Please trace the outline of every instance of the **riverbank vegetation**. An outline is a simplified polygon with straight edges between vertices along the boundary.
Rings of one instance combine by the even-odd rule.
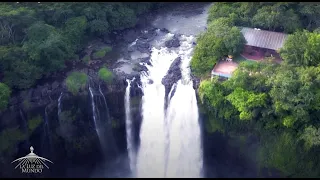
[[[220,2],[211,7],[209,13],[208,22],[211,22],[218,18],[225,17],[230,19],[236,26],[251,27],[259,28],[272,31],[275,31],[288,33],[292,33],[298,30],[306,29],[312,31],[320,27],[320,22],[319,18],[320,14],[320,7],[318,3],[278,2],[279,3],[269,2],[235,2],[237,3],[229,2]]]
[[[106,47],[105,47],[99,50],[94,53],[93,52],[93,57],[96,59],[104,57],[107,53],[111,51],[112,49],[112,48],[108,46]]]
[[[241,52],[245,43],[245,39],[240,31],[229,18],[222,17],[217,19],[213,21],[208,24],[208,30],[204,33],[199,36],[197,40],[197,45],[195,48],[191,63],[191,66],[194,74],[198,76],[203,76],[208,73],[212,69],[213,65],[217,63],[223,56],[230,55],[236,56]]]
[[[149,3],[145,2],[137,3],[113,2],[104,2],[100,3],[92,2],[62,2],[57,3],[51,2],[22,2],[18,3],[14,2],[5,2],[0,4],[0,80],[12,89],[20,90],[29,88],[35,84],[37,80],[50,75],[65,68],[65,62],[80,59],[79,55],[82,50],[90,39],[107,36],[114,31],[123,29],[135,26],[138,20],[138,16],[147,11],[158,8],[164,3]],[[112,48],[108,48],[94,53],[98,58],[103,56]],[[1,96],[1,101],[8,101],[7,96]],[[79,60],[80,61],[88,61],[89,57]]]
[[[283,59],[282,64],[277,64],[267,59],[260,63],[241,62],[231,78],[225,81],[220,81],[216,78],[202,81],[199,88],[199,93],[207,119],[206,129],[210,132],[220,132],[229,136],[251,136],[258,137],[258,149],[256,153],[252,152],[246,154],[256,161],[260,168],[277,169],[286,177],[320,177],[320,154],[320,105],[320,35],[317,29],[320,25],[320,6],[315,4],[290,2],[280,3],[260,3],[243,2],[239,3],[215,3],[210,10],[208,30],[205,34],[210,34],[211,27],[223,18],[233,21],[233,25],[238,26],[258,27],[262,29],[282,31],[291,33],[279,53]],[[198,75],[207,73],[212,67],[213,58],[217,59],[217,54],[213,55],[202,53],[201,45],[206,44],[211,53],[216,51],[215,46],[218,42],[212,42],[207,39],[200,37],[198,43],[200,47],[195,49],[196,58],[191,60],[204,67],[192,66]],[[205,68],[206,64],[210,67]]]

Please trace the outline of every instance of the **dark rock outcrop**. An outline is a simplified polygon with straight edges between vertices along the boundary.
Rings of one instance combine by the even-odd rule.
[[[199,88],[200,82],[201,81],[200,78],[197,77],[192,74],[191,75],[191,79],[193,83],[193,88],[196,90]]]
[[[155,30],[156,30],[156,28],[152,28],[152,29],[147,30],[142,33],[141,38],[149,41],[152,41],[157,34]]]
[[[149,65],[151,65],[150,61],[150,57],[145,57],[147,58],[140,58],[139,61],[143,63],[145,63]]]
[[[142,53],[149,53],[151,52],[151,48],[149,43],[145,40],[140,40],[140,39],[136,42],[136,46],[137,50],[141,52]]]
[[[167,73],[162,80],[162,83],[165,87],[165,107],[167,106],[167,102],[166,102],[168,98],[167,98],[170,91],[172,87],[177,81],[181,79],[182,76],[180,68],[181,60],[181,58],[179,57],[175,59],[171,65]],[[174,92],[172,92],[171,96],[173,96]]]
[[[181,58],[179,57],[175,59],[171,65],[167,73],[163,78],[162,80],[162,84],[166,86],[166,88],[167,88],[171,89],[172,85],[178,81],[182,76],[180,68],[181,60]]]
[[[169,30],[165,28],[161,28],[160,31],[165,33],[169,33]]]
[[[123,41],[127,43],[131,43],[131,42],[135,41],[136,37],[139,37],[137,36],[141,33],[139,32],[135,29],[127,29],[126,31],[125,29],[122,35],[123,35]]]
[[[176,48],[180,46],[180,44],[179,37],[176,35],[174,35],[173,38],[165,42],[165,46],[168,48],[173,48],[171,47]]]
[[[147,72],[148,70],[146,66],[145,68],[145,66],[140,64],[136,64],[134,68],[135,71],[140,72],[144,71]]]

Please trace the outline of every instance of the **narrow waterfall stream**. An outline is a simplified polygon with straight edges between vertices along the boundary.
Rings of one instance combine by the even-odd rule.
[[[134,79],[133,80],[129,80],[127,79],[128,86],[127,86],[125,94],[125,107],[126,125],[126,134],[127,146],[129,161],[130,169],[133,174],[135,171],[135,157],[133,137],[132,130],[132,122],[130,100],[130,93],[131,83]]]
[[[61,103],[62,98],[63,94],[63,93],[62,91],[58,99],[58,118],[62,110],[62,107],[60,106],[62,106]]]

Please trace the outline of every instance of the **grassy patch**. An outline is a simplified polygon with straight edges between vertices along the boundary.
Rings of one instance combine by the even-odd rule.
[[[238,63],[245,62],[245,61],[249,63],[259,63],[257,61],[249,59],[247,59],[240,55],[236,56],[234,59],[233,57],[233,61]]]
[[[98,75],[100,79],[107,83],[108,83],[112,82],[113,76],[112,72],[106,68],[102,68],[98,71]]]
[[[239,63],[243,61],[247,61],[247,59],[240,55],[239,55],[235,57],[234,56],[233,61]]]
[[[74,95],[76,95],[82,87],[83,88],[84,88],[87,82],[88,78],[86,74],[84,73],[77,72],[73,72],[67,77],[66,81],[67,89]]]
[[[108,46],[106,47],[105,47],[97,51],[93,54],[93,57],[96,59],[104,57],[106,54],[107,53],[111,51],[112,49],[112,47]]]

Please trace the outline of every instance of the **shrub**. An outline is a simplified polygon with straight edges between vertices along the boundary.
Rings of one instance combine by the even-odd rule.
[[[97,51],[93,54],[93,58],[95,59],[102,58],[106,55],[106,53],[110,52],[112,49],[113,48],[108,46],[106,47],[105,47]]]
[[[110,83],[112,81],[113,77],[113,75],[111,71],[106,68],[101,68],[98,73],[100,79],[107,83]]]
[[[76,95],[82,87],[83,88],[84,88],[87,82],[88,77],[87,76],[85,73],[76,72],[72,72],[67,78],[66,81],[67,89],[74,95]]]

